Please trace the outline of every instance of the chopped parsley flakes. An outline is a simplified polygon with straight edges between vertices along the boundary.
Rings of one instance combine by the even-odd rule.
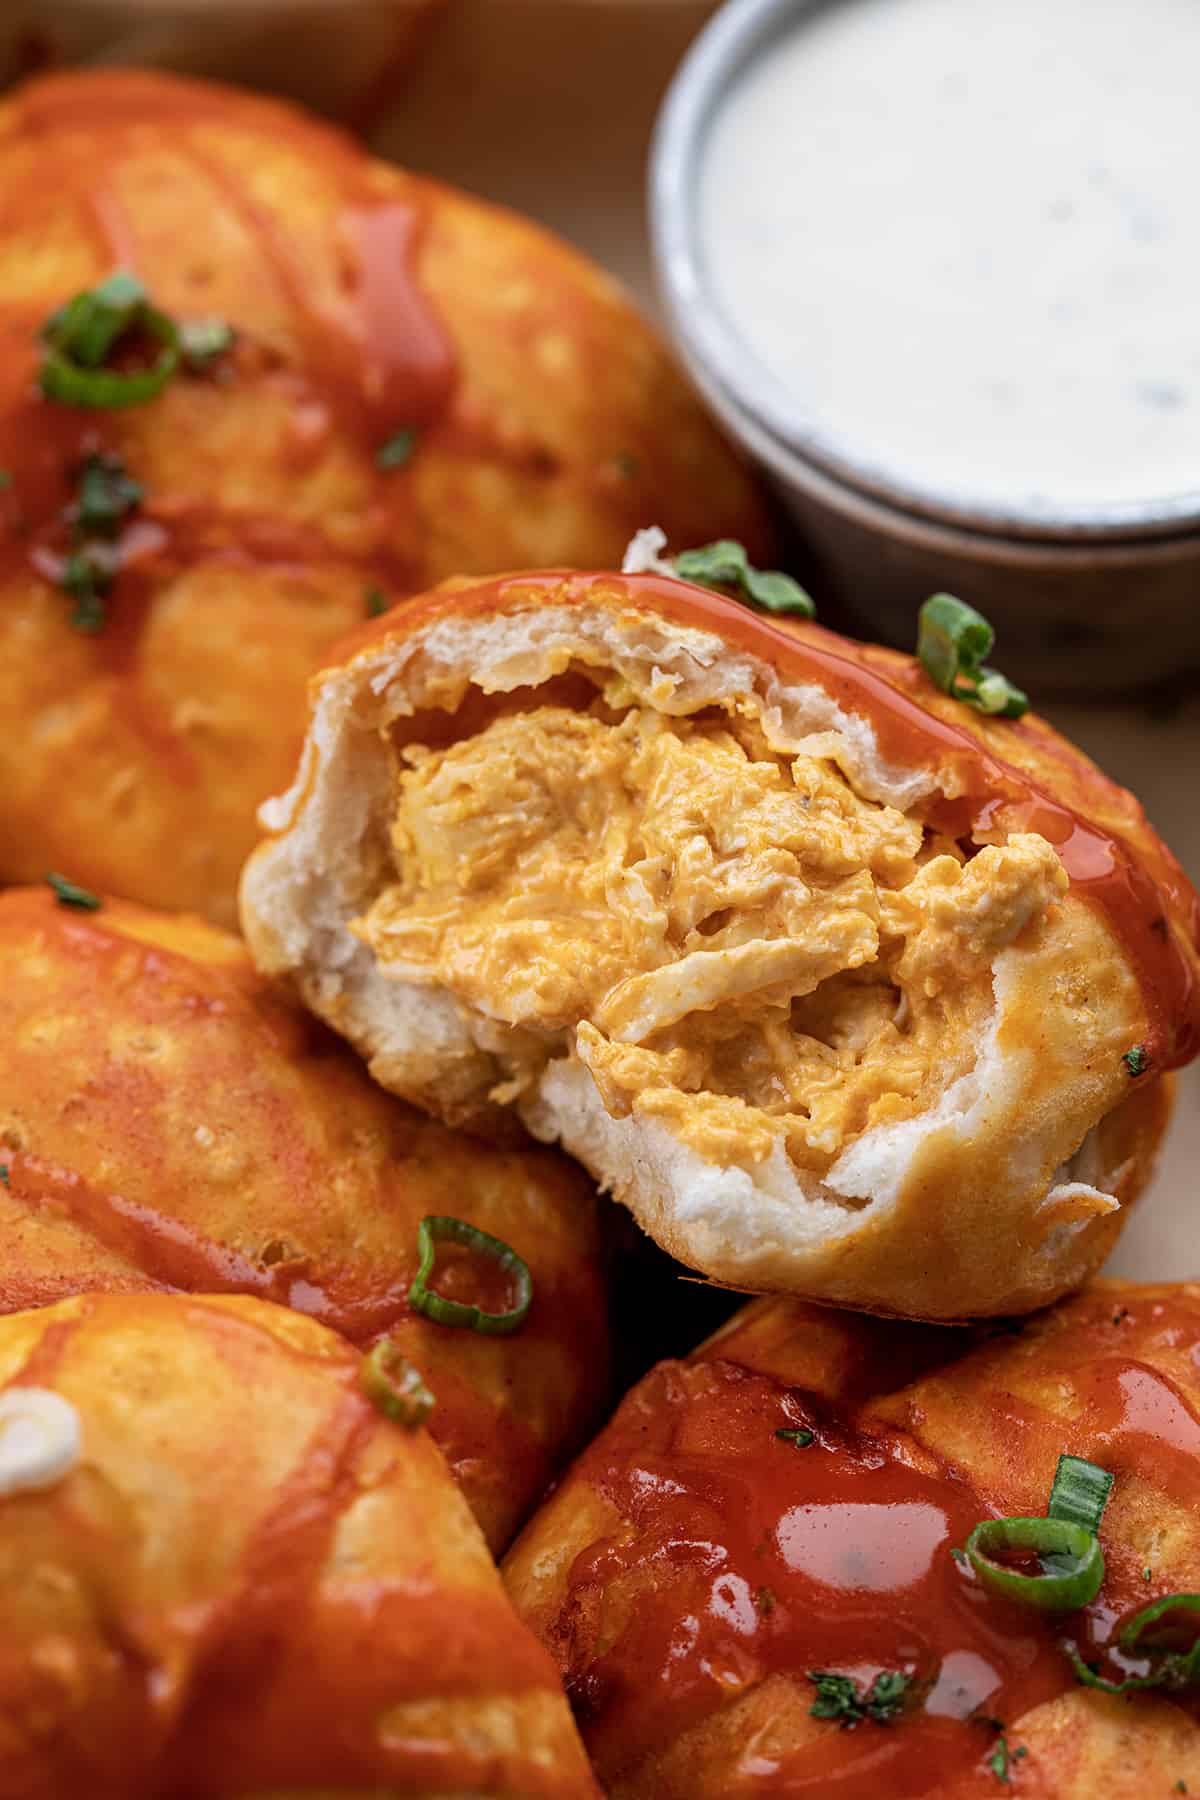
[[[128,475],[121,460],[112,454],[91,454],[80,465],[75,499],[63,515],[71,527],[71,549],[63,563],[58,585],[76,601],[69,621],[73,629],[91,636],[101,631],[107,620],[105,598],[113,584],[117,562],[115,542],[123,525],[142,502],[144,489]]]
[[[811,1670],[806,1676],[818,1691],[809,1715],[818,1719],[836,1720],[843,1729],[852,1729],[868,1719],[879,1725],[891,1724],[906,1707],[914,1678],[901,1671],[885,1670],[877,1674],[865,1694],[861,1694],[852,1677],[836,1672]]]
[[[143,488],[130,478],[118,457],[92,454],[81,465],[76,500],[68,515],[81,533],[94,532],[110,536],[143,499]]]
[[[987,1760],[987,1765],[997,1780],[1004,1785],[1010,1785],[1012,1765],[1027,1755],[1027,1750],[1023,1745],[1010,1749],[1004,1731],[1001,1730],[995,1747]]]
[[[390,472],[405,466],[410,460],[416,445],[418,434],[416,428],[411,426],[402,428],[392,435],[376,452],[376,465],[382,472]]]
[[[96,911],[102,907],[102,899],[92,892],[76,884],[59,874],[50,871],[45,878],[46,884],[51,888],[59,905],[79,910]]]
[[[75,600],[75,605],[69,617],[69,623],[74,630],[86,635],[95,635],[102,631],[107,621],[107,610],[104,597],[112,586],[112,568],[90,547],[86,546],[66,557],[60,578],[61,589]]]

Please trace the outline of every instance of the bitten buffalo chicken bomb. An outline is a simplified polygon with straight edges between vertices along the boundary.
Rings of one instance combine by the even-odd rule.
[[[916,663],[803,624],[786,630],[733,602],[668,577],[544,573],[448,587],[364,634],[312,681],[309,735],[293,788],[262,812],[274,835],[252,857],[243,880],[243,924],[261,968],[291,976],[309,1005],[359,1047],[381,1084],[449,1120],[483,1128],[506,1108],[577,1156],[681,1260],[728,1284],[932,1319],[1030,1310],[1076,1285],[1105,1257],[1148,1170],[1166,1105],[1162,1074],[1197,1048],[1197,897],[1133,799],[1038,719],[992,720],[937,692]]]

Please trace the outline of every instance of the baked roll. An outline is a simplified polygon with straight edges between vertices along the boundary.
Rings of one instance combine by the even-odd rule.
[[[504,1564],[516,1609],[556,1658],[604,1791],[615,1800],[745,1800],[765,1794],[989,1800],[1008,1790],[1049,1800],[1143,1800],[1200,1786],[1200,1656],[1190,1654],[1200,1620],[1200,1288],[1100,1283],[1052,1311],[991,1338],[837,1314],[779,1298],[754,1302],[687,1361],[661,1364],[635,1390],[521,1535]],[[967,1548],[983,1520],[1022,1519],[1045,1545],[1061,1455],[1093,1466],[1068,1465],[1100,1509],[1099,1526],[1074,1541],[1087,1581],[1030,1563],[1002,1592],[978,1571]],[[1038,1589],[1038,1578],[1059,1580],[1054,1611]]]
[[[362,1388],[359,1354],[315,1321],[250,1298],[138,1295],[83,1296],[49,1308],[0,1318],[0,1552],[5,1624],[0,1671],[0,1793],[8,1800],[158,1800],[166,1794],[225,1800],[348,1800],[355,1795],[565,1797],[597,1794],[549,1658],[515,1618],[478,1530],[427,1433],[389,1423]]]
[[[911,658],[858,646],[810,624],[784,628],[730,600],[668,577],[549,573],[449,586],[363,632],[311,682],[309,735],[293,787],[261,812],[271,836],[248,862],[241,889],[243,925],[260,968],[292,978],[308,1005],[358,1046],[382,1085],[453,1122],[482,1127],[509,1107],[543,1140],[561,1142],[680,1260],[724,1283],[933,1320],[1031,1310],[1079,1284],[1106,1256],[1148,1170],[1166,1109],[1163,1074],[1197,1047],[1197,897],[1134,800],[1038,719],[991,720],[938,693]]]
[[[241,942],[196,918],[160,915],[114,900],[93,911],[58,902],[48,888],[0,893],[0,1307],[7,1311],[43,1305],[85,1290],[165,1289],[247,1293],[307,1312],[364,1350],[384,1336],[420,1373],[435,1402],[428,1424],[494,1549],[507,1542],[556,1469],[593,1428],[607,1400],[607,1292],[596,1200],[588,1182],[564,1157],[532,1145],[497,1149],[447,1130],[378,1089],[346,1047],[255,971]],[[450,1216],[511,1248],[529,1270],[533,1297],[520,1327],[507,1336],[439,1322],[413,1307],[408,1294],[419,1267],[421,1219]],[[427,1285],[433,1293],[502,1313],[514,1300],[513,1277],[469,1246],[439,1239]]]
[[[9,726],[0,749],[0,881],[29,881],[64,866],[93,888],[234,923],[237,873],[255,840],[255,806],[288,781],[304,731],[304,681],[330,645],[374,609],[450,575],[558,561],[610,562],[647,515],[693,542],[716,521],[762,542],[764,517],[747,477],[628,300],[598,268],[529,221],[371,158],[348,136],[278,101],[153,72],[96,70],[57,75],[17,89],[0,107],[0,704]],[[120,271],[136,274],[158,319],[139,308],[94,368],[76,366],[102,348],[58,312]],[[155,333],[172,325],[188,334],[173,377],[145,398],[165,349]]]

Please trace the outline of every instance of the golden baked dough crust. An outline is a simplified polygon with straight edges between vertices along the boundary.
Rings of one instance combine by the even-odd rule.
[[[618,1800],[746,1800],[765,1791],[860,1799],[879,1794],[982,1800],[1008,1788],[1052,1800],[1132,1799],[1194,1789],[1200,1777],[1200,1727],[1195,1690],[1110,1696],[1079,1685],[1061,1645],[1073,1638],[1090,1658],[1127,1617],[1164,1595],[1200,1590],[1200,1288],[1102,1282],[1051,1311],[992,1337],[834,1315],[782,1299],[753,1302],[684,1363],[663,1363],[631,1395],[511,1549],[504,1572],[518,1611],[556,1657],[604,1790]],[[1105,1581],[1091,1608],[1055,1619],[989,1597],[949,1554],[979,1518],[1044,1514],[1060,1453],[1093,1459],[1116,1477],[1101,1527]],[[848,1674],[862,1697],[883,1669],[911,1679],[900,1714],[884,1725],[869,1717],[850,1730],[814,1714],[813,1670]],[[813,1431],[808,1444],[778,1438],[778,1431]]]
[[[0,1661],[0,1794],[24,1800],[157,1800],[168,1793],[224,1800],[290,1800],[318,1793],[580,1797],[596,1794],[549,1659],[514,1617],[479,1532],[428,1435],[389,1424],[361,1391],[358,1353],[316,1322],[255,1299],[145,1295],[89,1295],[0,1319],[0,1409],[13,1387],[48,1389],[76,1410],[79,1456],[48,1488],[5,1492],[0,1504],[0,1571],[5,1599],[4,1649]]]
[[[366,615],[372,589],[391,602],[451,574],[562,560],[610,562],[649,516],[690,542],[716,527],[762,542],[764,517],[746,476],[623,293],[593,265],[529,221],[369,158],[345,135],[276,101],[152,72],[70,72],[22,87],[0,107],[0,463],[12,483],[0,495],[0,699],[9,727],[0,757],[0,880],[31,880],[60,865],[93,886],[154,905],[201,910],[230,925],[238,870],[254,839],[254,806],[287,781],[303,730],[303,680],[331,643]],[[219,315],[237,328],[238,344],[206,376],[181,375],[154,401],[119,412],[76,411],[38,397],[36,333],[54,309],[122,265],[134,267],[159,306],[180,319]],[[96,452],[117,455],[144,495],[122,529],[107,628],[93,637],[71,629],[72,600],[57,586],[80,459]],[[380,471],[376,452],[407,428],[417,432],[405,464]]]
[[[5,1045],[0,1120],[0,1308],[11,1312],[88,1290],[244,1291],[294,1306],[366,1347],[386,1330],[425,1377],[437,1400],[429,1426],[494,1548],[504,1546],[559,1464],[594,1424],[607,1397],[608,1329],[597,1204],[589,1183],[563,1156],[534,1146],[495,1148],[448,1131],[379,1090],[341,1043],[256,973],[240,941],[194,917],[156,914],[117,900],[89,913],[58,905],[48,889],[0,893],[0,1040]],[[417,1224],[426,1213],[460,1216],[513,1246],[533,1272],[534,1304],[519,1333],[501,1338],[438,1325],[409,1309],[406,1296],[417,1266]],[[436,1281],[445,1292],[502,1306],[505,1297],[479,1293],[480,1266],[441,1253]]]
[[[804,625],[783,629],[747,608],[670,578],[547,573],[447,586],[354,637],[312,681],[310,731],[293,788],[262,812],[273,837],[252,856],[243,879],[243,926],[260,968],[291,977],[311,1007],[359,1047],[380,1083],[449,1120],[485,1128],[512,1107],[539,1137],[563,1142],[674,1256],[725,1283],[906,1316],[947,1319],[1029,1310],[1075,1287],[1102,1263],[1149,1172],[1170,1099],[1165,1072],[1194,1053],[1200,1026],[1196,895],[1135,801],[1037,718],[999,725],[937,695],[914,662]]]

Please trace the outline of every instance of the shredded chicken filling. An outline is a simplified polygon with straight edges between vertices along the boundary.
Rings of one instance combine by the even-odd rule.
[[[492,1097],[509,1102],[532,1089],[549,1059],[574,1054],[587,1065],[610,1114],[655,1116],[708,1159],[760,1163],[780,1141],[795,1164],[822,1174],[846,1144],[870,1127],[924,1110],[974,1059],[979,1030],[991,1006],[991,963],[1067,889],[1067,879],[1050,844],[1029,833],[968,856],[893,808],[862,799],[831,760],[773,753],[756,719],[703,713],[680,720],[640,706],[615,714],[599,698],[589,711],[550,705],[505,715],[446,748],[406,747],[398,774],[392,836],[397,874],[354,928],[390,974],[449,991],[468,1012],[504,1074]]]

